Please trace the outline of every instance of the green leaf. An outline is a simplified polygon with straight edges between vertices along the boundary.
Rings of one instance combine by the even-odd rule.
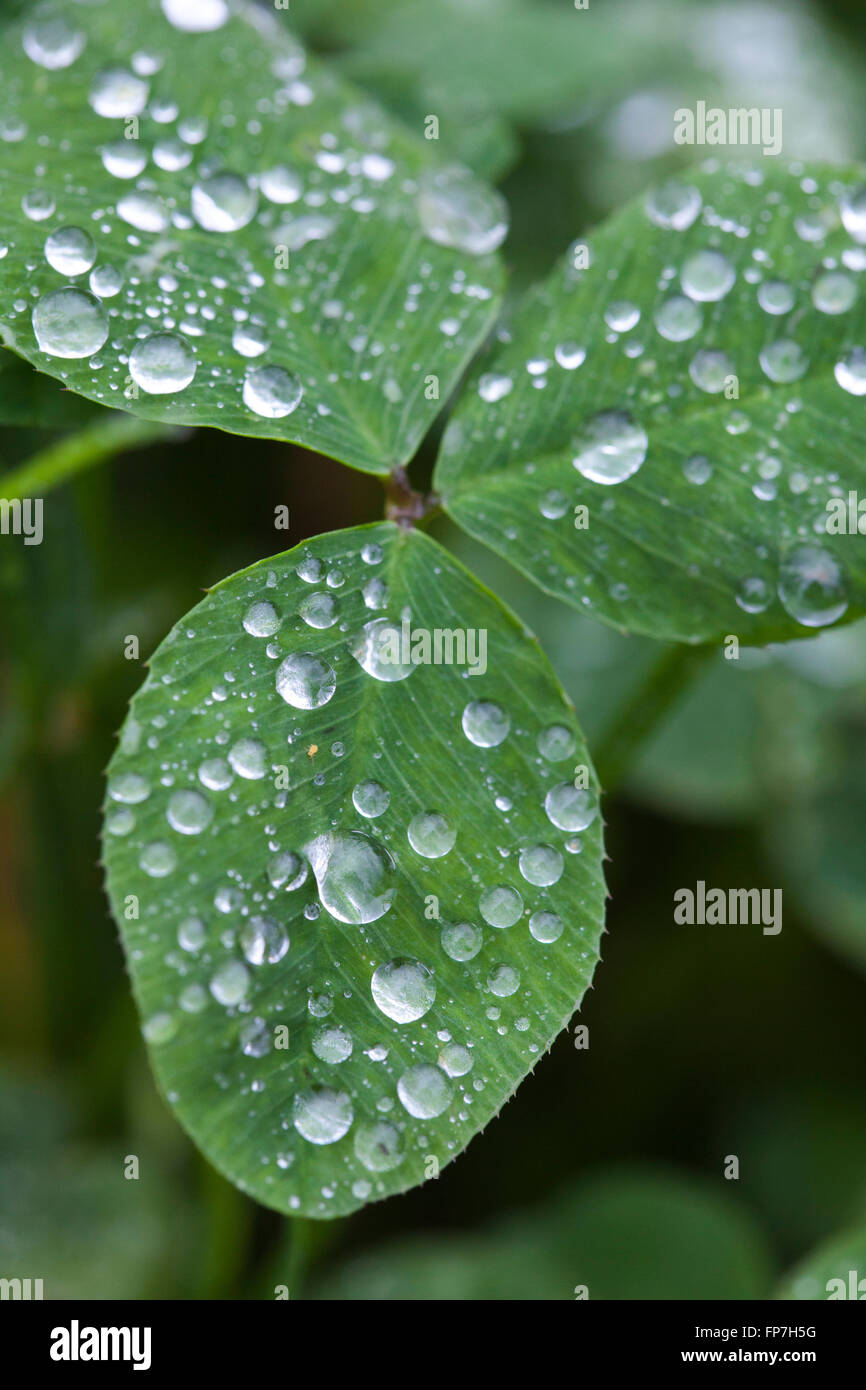
[[[7,138],[0,143],[0,174],[7,200],[3,237],[9,251],[0,263],[0,339],[78,394],[163,422],[218,426],[231,432],[297,441],[369,472],[384,473],[410,458],[489,327],[503,276],[493,249],[504,236],[506,211],[500,198],[465,172],[444,168],[434,144],[411,136],[374,103],[308,59],[278,13],[232,0],[227,21],[213,32],[181,32],[165,15],[183,13],[181,0],[144,0],[133,7],[98,1],[49,11],[59,29],[5,26],[0,71]],[[66,68],[45,67],[75,52],[84,47]],[[231,68],[231,83],[214,82],[214,73]]]
[[[823,1244],[813,1251],[790,1272],[783,1281],[776,1295],[779,1300],[804,1301],[827,1301],[831,1299],[863,1299],[865,1286],[860,1285],[866,1269],[866,1224],[856,1229],[844,1233]]]
[[[340,1300],[515,1300],[574,1300],[583,1285],[590,1299],[741,1299],[765,1295],[770,1268],[765,1241],[746,1213],[720,1186],[649,1168],[637,1168],[592,1178],[530,1210],[475,1234],[399,1241],[350,1259],[320,1286],[319,1297]]]
[[[499,1110],[563,1027],[588,986],[598,954],[604,902],[596,781],[571,708],[533,638],[473,577],[425,535],[384,523],[326,535],[227,579],[178,624],[153,657],[148,680],[135,698],[109,773],[105,844],[108,882],[158,1080],[184,1126],[219,1170],[268,1206],[313,1217],[335,1216],[417,1184],[455,1157]],[[412,661],[389,643],[412,633]]]
[[[589,267],[582,270],[581,242],[521,307],[505,342],[478,368],[445,434],[435,480],[449,515],[555,595],[592,617],[658,638],[692,641],[735,635],[747,643],[809,635],[819,625],[865,612],[866,560],[858,535],[826,533],[828,499],[866,488],[862,443],[866,405],[866,304],[858,285],[866,225],[858,170],[780,165],[769,160],[757,171],[738,166],[702,172],[631,204],[601,227],[589,242]],[[790,299],[790,312],[767,312],[760,301],[778,308]]]

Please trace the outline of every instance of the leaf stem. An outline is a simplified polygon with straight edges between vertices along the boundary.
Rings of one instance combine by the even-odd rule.
[[[0,479],[0,494],[9,501],[26,497],[41,496],[61,483],[124,451],[178,435],[177,428],[112,411],[110,416],[65,437],[41,450]]]
[[[649,734],[657,728],[699,671],[718,650],[714,644],[691,645],[679,644],[663,650],[641,685],[609,722],[597,746],[595,761],[602,787],[607,792],[615,789],[632,763],[634,754]]]
[[[387,518],[408,529],[424,519],[440,506],[440,499],[435,493],[423,494],[412,489],[406,468],[400,465],[392,471],[385,485],[386,503],[385,514]]]

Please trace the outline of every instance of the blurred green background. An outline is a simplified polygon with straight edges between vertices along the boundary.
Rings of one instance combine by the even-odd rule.
[[[42,546],[1,539],[0,778],[0,1277],[43,1277],[46,1297],[269,1298],[284,1285],[292,1298],[573,1299],[587,1285],[592,1298],[820,1297],[838,1262],[866,1274],[866,854],[866,624],[786,647],[708,659],[607,796],[610,915],[602,962],[578,1020],[589,1027],[588,1050],[564,1034],[495,1123],[436,1182],[339,1223],[287,1222],[237,1193],[200,1158],[154,1091],[97,860],[103,770],[143,665],[123,658],[124,637],[138,635],[143,659],[206,587],[232,571],[320,532],[381,516],[379,482],[299,449],[201,431],[126,453],[49,493]],[[565,246],[627,197],[684,165],[692,152],[672,145],[673,110],[695,103],[782,107],[785,157],[862,158],[866,144],[866,29],[859,4],[593,0],[581,14],[566,0],[293,0],[292,19],[309,43],[416,128],[439,112],[445,145],[503,187],[514,224],[505,251],[516,290],[546,271]],[[640,716],[642,686],[661,654],[658,645],[590,624],[539,592],[444,522],[433,531],[506,599],[537,634],[575,702],[593,749],[609,756]],[[773,938],[754,928],[678,928],[672,922],[672,893],[700,878],[715,886],[783,887],[784,930]],[[23,394],[20,426],[0,431],[4,473],[99,415],[95,407],[69,401],[63,429],[30,428]],[[412,465],[418,487],[430,476],[435,437]],[[273,531],[274,507],[290,507],[290,533]],[[139,1157],[140,1179],[124,1179],[126,1156]],[[739,1157],[740,1180],[724,1179],[727,1156]]]

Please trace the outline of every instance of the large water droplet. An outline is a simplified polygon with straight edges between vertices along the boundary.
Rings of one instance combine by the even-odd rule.
[[[100,302],[92,295],[79,289],[67,288],[49,294],[40,299],[33,310],[32,321],[34,332],[40,349],[49,355],[66,359],[77,359],[91,356],[101,348],[109,336],[109,316]]]
[[[329,702],[336,690],[336,675],[332,667],[324,660],[311,653],[293,653],[282,662],[276,673],[276,690],[286,703],[298,709],[313,709],[321,707]]]
[[[274,203],[283,205],[294,203],[301,197],[303,190],[303,183],[300,175],[283,165],[281,165],[266,171],[260,175],[259,184],[261,191],[268,200]]]
[[[427,1064],[420,1064],[410,1068],[400,1077],[397,1087],[398,1097],[405,1110],[414,1117],[425,1119],[436,1117],[445,1111],[450,1103],[453,1092],[452,1084],[440,1069]]]
[[[298,613],[307,625],[318,630],[323,630],[331,627],[336,623],[338,616],[338,610],[337,603],[333,595],[320,592],[316,592],[303,598],[298,607]]]
[[[534,939],[542,943],[548,944],[554,942],[561,936],[563,929],[563,922],[557,914],[549,911],[539,911],[531,915],[529,921],[529,930]]]
[[[792,546],[781,558],[778,586],[779,597],[787,612],[797,621],[807,627],[822,627],[833,623],[844,614],[848,606],[847,585],[844,569],[834,555],[818,545],[804,544]]]
[[[476,746],[486,748],[497,746],[503,742],[510,730],[510,716],[498,705],[492,702],[473,701],[465,706],[462,717],[462,727],[465,735]]]
[[[243,389],[243,401],[249,409],[262,417],[272,419],[283,418],[294,412],[303,397],[303,386],[297,377],[280,367],[272,366],[252,370],[245,378]]]
[[[229,8],[227,0],[161,0],[163,12],[171,24],[178,30],[195,33],[209,32],[219,29],[229,18]]]
[[[126,804],[139,804],[148,798],[151,788],[148,779],[139,774],[130,772],[113,775],[108,783],[108,793],[112,800]]]
[[[656,225],[665,229],[684,230],[693,224],[701,210],[702,204],[701,194],[692,186],[671,181],[651,191],[647,197],[645,206],[648,217]]]
[[[483,943],[482,929],[471,923],[462,922],[443,925],[441,935],[441,943],[444,951],[452,960],[463,961],[474,958],[478,953]]]
[[[281,619],[275,608],[270,602],[262,600],[254,603],[247,609],[242,620],[242,624],[246,632],[255,638],[265,638],[274,635],[278,630],[281,624]]]
[[[289,948],[289,937],[279,922],[269,916],[257,915],[245,921],[240,930],[238,940],[245,957],[250,964],[257,966],[267,963],[271,964],[276,963],[284,957]]]
[[[718,301],[728,293],[735,283],[736,273],[732,264],[720,251],[705,250],[696,253],[686,260],[681,271],[681,283],[684,291],[690,298],[700,301]]]
[[[448,854],[456,841],[457,833],[444,816],[435,812],[418,813],[412,818],[407,829],[407,837],[412,848],[421,856],[430,859],[438,859]]]
[[[457,165],[425,172],[420,180],[417,204],[422,227],[427,235],[439,244],[477,255],[491,253],[503,242],[508,230],[508,207],[501,195],[474,177],[468,169]]]
[[[592,788],[577,788],[571,783],[563,782],[550,789],[545,798],[545,809],[551,823],[561,830],[571,832],[585,830],[595,819],[598,813],[598,796]]]
[[[177,832],[186,835],[200,834],[213,819],[213,808],[209,801],[199,792],[192,790],[177,790],[169,799],[166,815],[169,824]]]
[[[792,339],[780,339],[764,348],[759,355],[760,364],[766,376],[772,381],[778,383],[787,383],[800,379],[808,369],[809,361],[800,345]]]
[[[89,97],[90,105],[99,116],[112,119],[123,119],[139,115],[144,110],[149,94],[149,83],[138,76],[124,69],[114,68],[99,73],[94,80]]]
[[[401,628],[388,619],[380,618],[367,622],[350,647],[353,656],[366,673],[383,682],[393,682],[405,679],[415,670],[408,651],[404,653],[401,648]]]
[[[354,1147],[356,1156],[367,1170],[373,1172],[383,1172],[392,1170],[402,1162],[404,1157],[399,1134],[395,1127],[383,1121],[360,1127],[355,1136]]]
[[[382,815],[387,809],[390,802],[390,792],[375,781],[366,781],[356,785],[353,790],[352,795],[353,804],[358,812],[366,818],[376,818]]]
[[[691,299],[681,296],[673,296],[662,303],[656,312],[654,321],[659,334],[668,341],[678,342],[690,340],[700,330],[703,320],[703,314],[698,304]]]
[[[255,780],[264,777],[267,770],[267,751],[264,745],[258,740],[243,738],[233,745],[228,754],[228,761],[235,772],[240,776],[249,780]]]
[[[122,220],[137,230],[152,233],[158,233],[166,230],[169,224],[169,215],[166,206],[160,198],[153,194],[134,191],[126,194],[117,202],[117,211]]]
[[[252,219],[257,209],[258,197],[256,190],[242,176],[226,171],[222,171],[198,182],[193,186],[191,197],[192,213],[197,223],[205,230],[216,232],[231,232],[246,226]]]
[[[160,878],[170,875],[177,866],[177,854],[173,847],[164,841],[155,841],[143,847],[139,857],[139,866],[149,877]]]
[[[717,394],[724,390],[730,377],[734,374],[734,365],[730,357],[724,351],[712,349],[700,349],[692,359],[689,365],[689,375],[698,388],[710,394]]]
[[[498,929],[503,929],[513,925],[518,921],[523,911],[523,900],[519,892],[507,885],[497,885],[483,891],[479,903],[480,912],[488,924]]]
[[[843,358],[834,365],[834,373],[837,383],[845,390],[854,396],[863,396],[866,392],[866,351],[860,347],[855,347]]]
[[[102,150],[101,155],[103,166],[112,177],[123,179],[130,179],[138,176],[147,164],[147,152],[134,140],[120,140],[107,144]]]
[[[374,1001],[383,1014],[394,1021],[403,1024],[418,1020],[428,1012],[435,1000],[436,988],[432,972],[417,960],[407,959],[395,959],[377,968],[372,977],[371,990]]]
[[[361,832],[339,833],[330,832],[319,836],[304,848],[315,876],[322,904],[326,911],[338,921],[351,924],[364,924],[378,920],[390,909],[396,892],[394,861],[388,851]]]
[[[239,961],[229,961],[215,972],[209,983],[210,992],[217,1001],[228,1008],[242,1002],[249,988],[250,980],[248,969]]]
[[[326,1145],[336,1142],[348,1132],[353,1120],[353,1109],[349,1094],[325,1087],[313,1087],[297,1095],[294,1102],[293,1123],[298,1133],[309,1142],[316,1145]]]
[[[850,309],[857,299],[858,291],[856,281],[849,275],[837,271],[821,274],[813,284],[811,294],[813,304],[819,311],[831,315],[841,314]]]
[[[763,282],[758,288],[757,297],[760,307],[766,312],[773,315],[787,314],[793,307],[795,300],[794,290],[787,282],[777,279]]]
[[[84,33],[72,26],[62,14],[52,11],[37,16],[25,26],[22,38],[22,46],[28,57],[40,67],[51,71],[64,69],[72,65],[82,52],[86,41]]]
[[[185,389],[195,377],[197,365],[193,351],[184,339],[172,334],[157,334],[137,344],[130,354],[129,369],[133,381],[147,394],[171,394]]]
[[[330,1065],[338,1065],[347,1060],[351,1056],[353,1049],[353,1040],[350,1033],[344,1028],[338,1026],[326,1025],[315,1034],[312,1041],[312,1049],[315,1055],[322,1061]]]
[[[519,987],[520,981],[519,972],[510,965],[502,963],[495,966],[487,976],[487,986],[493,994],[499,997],[507,997],[515,993]]]
[[[634,475],[644,462],[648,445],[647,433],[628,412],[619,410],[601,412],[585,423],[575,443],[576,452],[572,462],[574,466],[587,480],[607,485],[617,484]]]
[[[547,845],[536,845],[520,850],[519,865],[521,874],[527,882],[537,886],[550,886],[556,883],[562,875],[564,862],[559,850]]]

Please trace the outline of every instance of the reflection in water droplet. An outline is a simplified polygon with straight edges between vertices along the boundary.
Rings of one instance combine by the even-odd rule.
[[[758,576],[744,578],[739,585],[735,598],[738,605],[745,612],[754,614],[764,611],[768,606],[772,596],[770,587],[766,581]]]
[[[370,819],[379,817],[386,811],[390,802],[390,792],[378,783],[374,781],[366,781],[356,785],[353,790],[352,797],[354,808],[363,816]]]
[[[308,626],[320,630],[329,628],[337,622],[338,616],[338,607],[335,598],[330,594],[315,592],[304,597],[299,604],[298,613]]]
[[[558,725],[553,725],[542,731],[538,736],[537,743],[539,753],[549,761],[561,761],[572,756],[576,745],[575,737],[566,726]]]
[[[419,1064],[408,1069],[399,1079],[397,1089],[399,1099],[405,1110],[414,1117],[426,1119],[435,1117],[443,1113],[450,1103],[453,1091],[451,1084],[443,1072],[436,1067],[425,1064]]]
[[[443,950],[452,960],[463,961],[474,958],[478,953],[483,943],[483,934],[480,928],[473,924],[463,922],[454,924],[447,924],[443,926],[441,934],[441,942]]]
[[[361,1126],[355,1135],[354,1148],[356,1156],[367,1170],[373,1172],[383,1172],[392,1170],[402,1162],[404,1157],[399,1132],[385,1121]]]
[[[793,289],[787,282],[780,280],[769,280],[760,285],[757,292],[758,303],[765,312],[774,315],[787,314],[792,308],[795,301],[795,294]]]
[[[243,1026],[240,1032],[241,1049],[245,1055],[255,1057],[265,1056],[271,1049],[271,1036],[266,1023],[262,1018],[256,1017]]]
[[[550,886],[558,881],[562,874],[564,863],[562,856],[555,848],[547,845],[538,845],[521,849],[519,859],[520,873],[526,881],[536,886]]]
[[[412,848],[421,856],[430,859],[438,859],[448,854],[456,841],[457,833],[444,816],[435,812],[418,813],[412,818],[407,829],[407,837]]]
[[[797,621],[807,627],[822,627],[833,623],[844,614],[848,606],[846,575],[841,563],[827,550],[815,544],[794,545],[784,554],[781,561],[778,585],[779,598],[787,612]]]
[[[304,849],[315,876],[322,905],[331,916],[344,923],[363,924],[378,920],[390,909],[396,890],[395,863],[389,852],[362,832],[338,833],[331,832],[317,837]]]
[[[330,1065],[337,1065],[345,1061],[351,1056],[353,1049],[353,1040],[347,1029],[337,1026],[324,1026],[314,1036],[312,1042],[312,1050],[318,1059]]]
[[[46,261],[53,269],[66,276],[72,277],[84,274],[92,268],[96,259],[96,245],[87,232],[77,227],[63,227],[50,234],[46,240],[44,249]]]
[[[839,271],[824,273],[817,278],[812,287],[811,295],[813,304],[819,311],[831,315],[838,315],[850,309],[857,299],[858,291],[856,281],[850,276]]]
[[[682,470],[686,479],[695,485],[702,486],[709,480],[713,472],[712,465],[705,455],[695,454],[683,461]]]
[[[166,815],[169,825],[177,832],[186,835],[200,834],[213,819],[213,808],[209,801],[199,792],[192,790],[177,790],[169,799]]]
[[[139,115],[144,110],[149,94],[149,83],[138,76],[119,67],[99,73],[95,78],[90,91],[89,100],[91,107],[99,116],[112,119],[123,119]]]
[[[586,422],[576,440],[573,465],[587,480],[608,485],[617,484],[634,475],[644,462],[649,441],[645,430],[625,411],[615,410],[601,412]]]
[[[689,375],[696,386],[707,393],[716,394],[724,390],[729,378],[734,375],[734,365],[730,357],[722,350],[702,349],[695,354],[689,365]]]
[[[388,619],[380,618],[367,622],[349,647],[353,656],[366,673],[383,682],[393,682],[405,679],[415,670],[408,651],[402,652],[400,627]]]
[[[228,760],[235,772],[246,779],[253,780],[264,777],[267,769],[267,752],[264,746],[260,741],[252,739],[240,739],[231,749],[228,754]]]
[[[417,203],[421,224],[426,235],[439,244],[475,255],[482,255],[494,251],[504,240],[508,230],[508,207],[501,195],[479,180],[467,168],[455,165],[424,172],[420,179]]]
[[[241,623],[248,634],[257,638],[264,638],[272,636],[278,631],[281,624],[281,619],[274,606],[269,601],[257,601],[250,606],[245,613]]]
[[[139,866],[149,877],[160,878],[170,875],[174,870],[177,864],[177,854],[173,847],[164,841],[155,841],[143,847],[139,857]]]
[[[243,399],[246,406],[261,417],[273,419],[284,418],[294,412],[303,397],[303,388],[298,378],[280,367],[273,366],[253,370],[246,377],[243,388]]]
[[[260,175],[259,184],[261,191],[268,200],[274,203],[283,205],[293,203],[299,200],[303,192],[303,183],[299,175],[284,165],[280,165],[266,171]]]
[[[134,773],[115,774],[108,782],[108,793],[112,800],[126,804],[137,804],[147,799],[150,794],[150,783],[144,776]]]
[[[516,992],[520,983],[520,973],[508,964],[499,964],[492,969],[487,978],[487,985],[491,992],[499,997],[508,997]]]
[[[311,653],[293,653],[282,662],[276,673],[276,690],[286,703],[298,709],[312,709],[321,707],[329,702],[336,690],[336,676],[334,670],[327,662]]]
[[[722,253],[712,250],[705,250],[696,253],[686,260],[681,271],[681,284],[686,295],[697,301],[718,301],[728,293],[735,283],[736,273],[733,266]]]
[[[760,364],[766,376],[772,381],[778,383],[787,383],[800,379],[808,369],[809,361],[800,345],[795,340],[782,339],[768,345],[759,354]]]
[[[554,942],[561,936],[563,929],[563,922],[557,914],[549,911],[539,911],[531,915],[529,921],[529,930],[534,939],[545,944]]]
[[[518,921],[523,911],[523,899],[518,891],[506,885],[497,885],[486,890],[482,893],[479,903],[480,913],[488,924],[498,929],[503,929],[513,925]]]
[[[703,314],[698,304],[692,300],[683,296],[673,296],[662,303],[656,311],[654,321],[659,334],[668,341],[677,342],[686,341],[695,336],[702,326]]]
[[[325,1087],[312,1087],[297,1095],[294,1102],[293,1123],[298,1133],[309,1142],[316,1145],[326,1145],[336,1142],[348,1132],[353,1120],[353,1109],[349,1094]]]
[[[289,948],[289,937],[279,922],[269,916],[257,915],[246,920],[240,930],[238,940],[246,960],[251,964],[256,966],[276,963],[284,957]]]
[[[475,701],[466,705],[463,711],[462,720],[463,732],[470,741],[478,747],[487,748],[497,746],[507,737],[510,729],[510,716],[499,706],[492,702],[481,702]]]
[[[185,389],[195,377],[197,365],[193,351],[183,339],[172,334],[157,334],[136,344],[130,355],[129,362],[130,375],[139,388],[149,394],[171,394]]]
[[[226,171],[222,171],[200,181],[193,186],[191,197],[191,206],[194,219],[204,230],[216,232],[231,232],[246,226],[252,219],[257,209],[258,197],[257,193],[242,176]]]
[[[598,796],[592,788],[578,788],[568,782],[563,782],[550,789],[545,798],[545,809],[549,819],[557,828],[570,832],[585,830],[595,819],[598,813]]]
[[[249,972],[241,962],[229,961],[215,972],[209,983],[210,992],[219,1003],[227,1007],[233,1006],[241,1002],[247,993],[250,982]]]
[[[50,293],[39,300],[33,310],[32,321],[34,332],[40,349],[48,355],[65,359],[77,359],[91,356],[101,348],[108,338],[109,328],[108,314],[95,297],[79,289],[68,288]]]
[[[274,888],[284,888],[288,892],[294,892],[305,883],[308,875],[308,865],[299,856],[291,852],[284,852],[275,856],[269,865],[267,871],[269,881]]]
[[[665,229],[684,230],[691,226],[701,210],[702,204],[701,194],[692,186],[671,181],[651,191],[647,197],[645,206],[648,217],[656,225]]]
[[[405,958],[393,960],[377,968],[372,977],[371,990],[374,1002],[383,1014],[394,1021],[401,1024],[416,1021],[428,1012],[435,1000],[436,988],[432,972],[417,960]]]
[[[92,293],[102,299],[111,298],[118,294],[123,287],[124,281],[122,274],[113,266],[109,265],[95,267],[89,278],[89,286]]]
[[[50,71],[62,70],[71,66],[84,50],[86,40],[83,32],[73,27],[62,14],[55,11],[46,11],[36,17],[26,25],[22,37],[22,46],[28,57],[39,66]]]
[[[206,938],[206,930],[205,925],[201,919],[196,917],[190,917],[181,922],[178,931],[178,942],[182,949],[193,954],[202,948]]]
[[[465,1075],[473,1068],[474,1060],[469,1050],[461,1045],[454,1043],[447,1043],[441,1050],[437,1059],[439,1067],[450,1077],[456,1077]]]

